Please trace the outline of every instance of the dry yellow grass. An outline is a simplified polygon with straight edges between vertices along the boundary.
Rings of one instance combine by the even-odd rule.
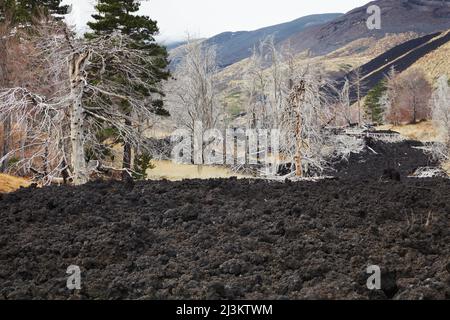
[[[357,57],[365,57],[369,60],[375,58],[375,57],[384,53],[388,50],[398,45],[407,41],[418,37],[418,34],[411,32],[395,34],[388,34],[383,38],[379,39],[372,37],[361,38],[353,41],[341,48],[325,56],[328,60],[330,58],[341,57],[345,57],[349,58],[349,62],[352,62],[352,58]]]
[[[422,70],[431,84],[434,84],[437,78],[438,78],[442,75],[446,75],[450,77],[450,41],[444,45],[424,56],[416,62],[415,62],[411,68],[417,68]]]
[[[442,165],[442,168],[446,171],[449,176],[450,174],[450,161]]]
[[[28,180],[21,178],[7,175],[3,174],[0,174],[0,193],[5,193],[12,192],[20,188],[21,187],[25,187],[30,185],[30,183]]]
[[[392,130],[398,132],[403,136],[412,140],[415,140],[423,142],[431,142],[439,140],[439,134],[434,125],[432,121],[422,122],[417,124],[399,125],[400,126],[388,125],[380,126],[379,129],[382,130]]]
[[[217,166],[204,166],[177,164],[170,161],[152,161],[154,168],[147,171],[148,179],[153,180],[159,180],[166,179],[172,181],[179,181],[185,179],[202,179],[225,178],[235,177],[240,178],[250,178],[247,176],[234,173],[228,168]]]

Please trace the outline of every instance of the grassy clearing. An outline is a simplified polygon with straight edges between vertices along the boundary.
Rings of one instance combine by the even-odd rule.
[[[20,188],[21,187],[25,187],[30,185],[30,183],[28,180],[21,178],[7,175],[3,174],[0,174],[0,193],[7,193],[12,192]]]
[[[450,174],[450,161],[442,165],[442,168],[446,171],[449,176]]]
[[[398,132],[405,137],[410,138],[408,139],[424,142],[434,142],[439,140],[439,136],[438,132],[431,121],[425,121],[417,124],[411,124],[395,126],[393,125],[384,125],[379,127],[378,129],[383,130],[392,130]]]
[[[151,161],[155,168],[148,171],[148,178],[151,180],[159,180],[166,179],[172,181],[179,181],[185,179],[200,179],[223,178],[237,177],[238,178],[246,178],[246,176],[237,174],[225,167],[215,166],[203,166],[191,165],[177,164],[170,161]]]

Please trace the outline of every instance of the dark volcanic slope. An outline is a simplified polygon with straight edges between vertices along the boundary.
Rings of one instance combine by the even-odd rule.
[[[450,299],[450,182],[446,180],[410,180],[382,182],[369,177],[310,183],[271,183],[260,181],[217,180],[175,182],[149,182],[130,185],[113,182],[90,183],[82,187],[51,187],[43,189],[26,189],[0,197],[0,298],[10,299],[19,298],[153,298],[161,299],[172,298],[349,298]],[[82,290],[74,295],[65,288],[67,267],[74,264],[82,268]],[[382,290],[374,292],[366,289],[366,266],[374,264],[383,268]]]
[[[364,96],[375,86],[386,77],[393,67],[397,73],[403,72],[424,56],[444,45],[450,41],[450,31],[440,33],[436,33],[417,38],[406,42],[391,49],[360,67],[360,72],[362,77],[361,94]],[[356,79],[356,71],[353,70],[343,77],[336,80],[336,86],[340,91],[347,79]],[[351,104],[357,101],[357,94],[356,87],[352,86],[350,93]]]
[[[217,46],[218,61],[220,62],[220,67],[225,67],[246,58],[250,56],[254,47],[261,41],[268,36],[273,36],[275,44],[281,42],[307,28],[328,22],[342,15],[339,13],[332,13],[328,14],[321,14],[302,17],[293,21],[252,31],[226,32],[215,36],[206,40],[204,44]]]
[[[405,42],[389,50],[372,60],[365,64],[360,67],[362,75],[366,75],[382,67],[383,67],[409,52],[422,46],[434,38],[442,34],[443,33],[438,32],[414,39]],[[444,38],[444,43],[448,41],[448,38]],[[438,43],[441,44],[440,40]]]
[[[321,55],[329,53],[353,41],[361,38],[373,36],[373,37],[380,38],[390,33],[400,33],[412,31],[421,34],[427,34],[450,29],[450,1],[402,0],[377,0],[355,9],[340,17],[323,25],[307,29],[286,40],[294,45],[294,49],[299,52],[309,49],[312,54]],[[366,23],[368,16],[367,11],[367,7],[374,4],[381,8],[382,16],[381,18],[382,26],[381,30],[368,30]]]

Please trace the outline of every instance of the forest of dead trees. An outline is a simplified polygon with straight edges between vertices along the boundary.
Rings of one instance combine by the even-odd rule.
[[[127,178],[144,178],[154,152],[148,148],[145,131],[162,117],[170,117],[179,129],[194,131],[195,123],[200,122],[204,131],[213,129],[223,131],[229,126],[224,105],[219,97],[218,70],[214,47],[206,48],[198,41],[188,40],[183,57],[174,71],[169,76],[167,53],[153,38],[158,30],[155,22],[146,17],[133,15],[139,8],[138,3],[125,8],[118,22],[100,10],[91,26],[92,32],[84,36],[77,35],[58,17],[65,12],[59,1],[50,1],[44,6],[34,7],[26,16],[16,0],[1,3],[0,38],[0,155],[1,171],[31,177],[42,183],[67,182],[82,184],[91,179],[91,174],[114,174]],[[450,104],[448,79],[444,76],[432,84],[420,70],[409,70],[399,74],[393,69],[379,85],[371,90],[365,99],[358,93],[364,84],[358,79],[349,79],[338,89],[320,65],[305,65],[287,48],[278,48],[270,36],[255,47],[245,69],[242,92],[245,102],[245,127],[251,129],[280,131],[280,152],[285,162],[292,163],[292,173],[297,176],[318,174],[327,168],[329,157],[345,157],[360,147],[352,140],[336,136],[326,128],[375,123],[403,124],[432,119],[439,130],[441,143],[434,146],[434,153],[442,162],[450,159]],[[357,103],[351,103],[350,94],[352,90],[357,92]],[[108,11],[108,5],[97,8]]]

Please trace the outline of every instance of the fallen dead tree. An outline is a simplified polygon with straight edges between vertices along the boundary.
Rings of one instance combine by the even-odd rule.
[[[423,167],[419,168],[411,175],[408,177],[417,178],[448,178],[448,176],[446,172],[440,168],[438,167]]]

